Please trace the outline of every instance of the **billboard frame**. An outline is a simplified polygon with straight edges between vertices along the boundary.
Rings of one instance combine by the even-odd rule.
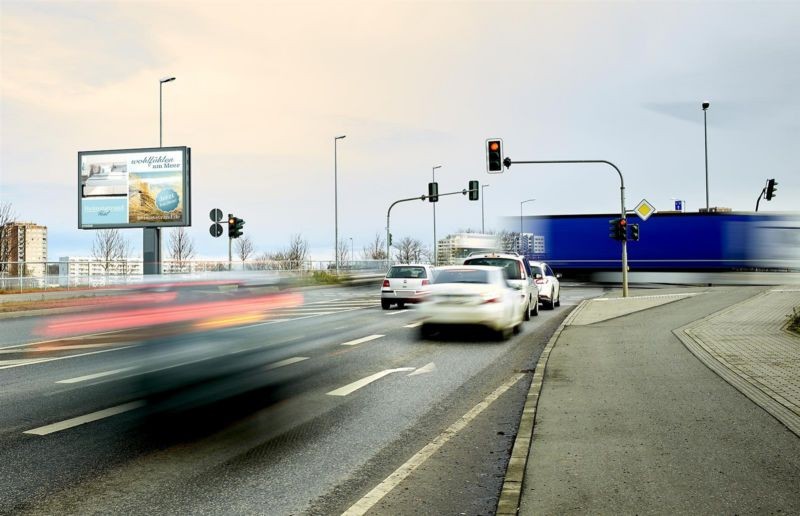
[[[191,226],[191,148],[187,146],[171,146],[169,147],[156,147],[84,151],[78,151],[77,168],[77,195],[78,229],[86,230],[99,229],[127,229],[173,227],[184,227]],[[170,152],[182,151],[183,167],[182,172],[183,186],[182,190],[183,208],[183,215],[180,220],[172,222],[165,221],[128,223],[122,224],[84,224],[82,215],[81,172],[82,159],[86,156],[108,154],[122,154]]]

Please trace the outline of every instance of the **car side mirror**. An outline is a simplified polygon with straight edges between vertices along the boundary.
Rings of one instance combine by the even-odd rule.
[[[542,275],[537,273],[535,276],[536,279],[542,279],[543,277]]]

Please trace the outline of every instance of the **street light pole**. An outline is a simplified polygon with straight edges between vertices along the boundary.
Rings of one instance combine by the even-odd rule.
[[[435,267],[438,263],[438,258],[436,230],[436,202],[433,203],[433,240],[434,262]],[[432,181],[435,182],[435,170],[442,167],[440,166],[442,165],[432,166]]]
[[[163,147],[162,140],[163,130],[162,101],[162,92],[164,83],[173,81],[177,78],[173,77],[167,77],[159,80],[159,147]]]
[[[334,165],[335,187],[335,252],[334,250],[335,258],[335,268],[338,276],[339,271],[339,258],[338,235],[338,185],[337,144],[339,139],[344,139],[347,135],[342,135],[334,138]]]
[[[711,104],[707,101],[702,103],[702,108],[704,115],[704,130],[705,152],[705,170],[706,202],[706,211],[709,212],[709,188],[708,165],[708,156],[707,133],[707,110]]]
[[[161,274],[161,227],[148,227],[143,229],[143,246],[142,250],[143,260],[143,274],[148,275]],[[159,80],[159,147],[163,147],[163,84],[175,80],[174,76],[172,77],[166,77]]]
[[[489,187],[491,185],[487,184],[482,184],[481,187],[481,198],[482,220],[482,234],[485,234],[484,213],[484,197],[485,195],[484,191],[485,187]]]

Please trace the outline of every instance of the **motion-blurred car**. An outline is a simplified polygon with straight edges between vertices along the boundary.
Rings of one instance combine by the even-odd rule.
[[[397,304],[399,308],[403,308],[406,303],[418,303],[426,293],[425,287],[431,283],[433,278],[433,270],[430,265],[420,264],[402,264],[391,266],[384,279],[381,290],[381,305],[384,310],[389,309],[392,304]]]
[[[545,309],[551,309],[560,306],[560,282],[561,274],[554,274],[550,266],[544,262],[530,261],[529,264],[534,277],[534,281],[538,288],[538,298]]]
[[[464,265],[496,266],[504,269],[509,283],[518,290],[521,301],[525,306],[524,319],[529,320],[531,315],[537,316],[539,312],[537,299],[538,295],[538,290],[534,282],[528,262],[522,256],[512,253],[481,253],[471,255],[465,259]]]
[[[513,331],[518,331],[521,326],[527,306],[523,302],[518,290],[511,286],[504,273],[504,269],[486,266],[448,266],[437,268],[436,278],[428,290],[428,295],[419,306],[420,313],[425,319],[419,330],[422,338],[427,338],[439,327],[449,326],[476,325],[487,327],[498,333],[502,339],[508,338]]]

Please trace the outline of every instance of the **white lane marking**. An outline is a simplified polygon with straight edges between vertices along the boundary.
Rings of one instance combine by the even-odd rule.
[[[133,410],[143,406],[147,403],[141,400],[135,401],[102,410],[56,423],[37,428],[23,432],[22,433],[42,436],[71,428],[87,423],[95,421]]]
[[[384,335],[378,334],[368,336],[350,341],[340,344],[343,346],[352,346],[356,345],[373,340],[384,337]]]
[[[329,392],[326,394],[333,396],[345,396],[383,377],[396,372],[412,371],[416,368],[410,367],[404,367],[402,368],[388,369],[374,374],[362,379]]]
[[[57,381],[56,383],[63,384],[68,384],[77,383],[98,378],[100,378],[136,369],[135,367],[128,367],[119,369],[91,374],[79,377]]]
[[[294,357],[286,359],[273,363],[269,364],[265,366],[265,370],[270,370],[275,369],[296,363],[310,359],[308,357]]]
[[[78,344],[72,345],[54,346],[38,347],[27,352],[40,352],[49,351],[68,350],[85,349],[89,349],[103,347],[107,347],[115,343],[99,343],[97,344]]]
[[[417,322],[405,325],[403,326],[406,328],[415,328],[420,326],[424,323],[421,321],[419,321]]]
[[[407,477],[411,473],[461,430],[465,427],[493,402],[525,376],[521,374],[517,374],[512,377],[439,435],[391,474],[382,482],[344,512],[342,516],[359,516],[364,514]]]
[[[407,310],[400,310],[393,312],[389,312],[384,315],[389,316],[390,316],[402,314],[406,313],[412,313],[411,311]]]
[[[36,358],[34,359],[24,359],[4,360],[0,361],[0,369],[5,368],[1,366],[23,365],[40,362],[48,359],[44,358]]]
[[[432,362],[427,364],[422,367],[415,370],[406,376],[414,376],[422,374],[431,373],[435,371],[436,369],[435,363]]]
[[[66,356],[49,358],[37,359],[24,363],[0,366],[0,369],[5,369],[48,362],[52,361],[61,360],[109,352],[135,347],[132,345],[90,352]]]

